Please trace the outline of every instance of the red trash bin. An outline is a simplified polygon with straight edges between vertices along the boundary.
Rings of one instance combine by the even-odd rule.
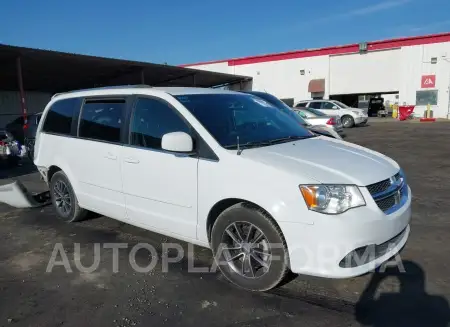
[[[413,105],[410,105],[406,106],[399,106],[398,115],[400,121],[401,119],[401,121],[405,120],[413,113],[415,106]]]

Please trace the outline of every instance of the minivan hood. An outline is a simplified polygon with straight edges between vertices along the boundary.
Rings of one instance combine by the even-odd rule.
[[[372,184],[388,178],[396,174],[400,168],[395,161],[384,155],[360,146],[344,141],[321,136],[312,138],[270,146],[258,148],[247,149],[242,152],[242,156],[251,160],[268,165],[285,172],[300,176],[304,179],[310,179],[311,183],[316,182],[327,184],[354,184],[360,186],[364,186]]]

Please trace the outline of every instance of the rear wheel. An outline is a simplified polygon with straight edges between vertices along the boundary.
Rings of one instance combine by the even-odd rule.
[[[35,142],[33,138],[32,140],[28,140],[25,142],[25,146],[27,151],[27,155],[30,160],[33,161],[34,159],[34,144]]]
[[[355,124],[353,117],[349,116],[350,115],[346,115],[342,117],[342,123],[345,128],[350,128],[354,126]]]
[[[66,222],[74,222],[82,220],[86,217],[88,211],[79,207],[77,199],[72,187],[66,175],[61,171],[57,171],[52,177],[50,183],[50,193],[53,204],[60,219]]]
[[[275,287],[284,279],[288,271],[288,254],[286,244],[280,229],[266,213],[258,209],[243,203],[239,203],[229,208],[220,215],[213,226],[211,237],[211,245],[216,262],[224,276],[233,283],[243,288],[254,291],[265,291]]]

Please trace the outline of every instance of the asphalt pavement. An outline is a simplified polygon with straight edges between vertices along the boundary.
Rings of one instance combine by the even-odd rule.
[[[0,326],[282,326],[367,326],[382,327],[397,326],[450,326],[450,220],[449,216],[450,172],[450,123],[410,123],[390,122],[347,130],[347,140],[381,152],[395,159],[404,169],[413,194],[413,212],[411,236],[401,256],[406,273],[399,273],[395,267],[384,272],[343,280],[328,280],[303,276],[299,276],[276,290],[265,293],[253,293],[238,289],[224,280],[218,272],[191,272],[193,268],[210,268],[213,262],[210,251],[177,241],[103,217],[97,217],[75,224],[66,224],[58,221],[51,207],[28,210],[19,210],[0,204]],[[17,177],[35,193],[45,189],[31,165],[25,162],[17,170],[0,172],[3,184]],[[161,243],[178,242],[188,254],[181,262],[164,265],[164,259],[171,258],[172,252],[165,256]],[[137,244],[149,244],[158,251],[152,254],[146,249],[135,251]],[[148,272],[138,272],[133,266],[144,267],[153,262],[156,268]],[[110,246],[119,243],[125,248],[117,249],[117,257]]]

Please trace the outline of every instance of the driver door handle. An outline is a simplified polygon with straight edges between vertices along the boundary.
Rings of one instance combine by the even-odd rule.
[[[140,161],[137,159],[135,159],[131,157],[127,157],[123,159],[125,160],[124,161],[131,164],[138,164]]]

